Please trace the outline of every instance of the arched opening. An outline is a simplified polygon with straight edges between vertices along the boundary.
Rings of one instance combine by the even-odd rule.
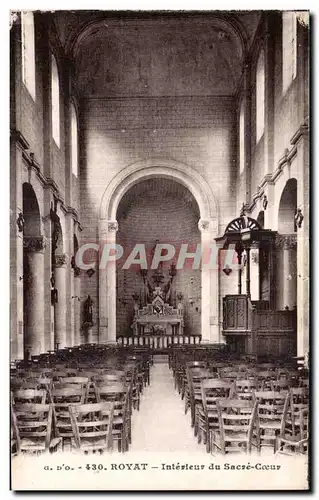
[[[279,205],[278,218],[278,229],[279,233],[284,234],[291,234],[297,231],[295,220],[295,216],[297,208],[297,180],[294,178],[288,180],[286,184],[282,193]]]
[[[40,331],[44,313],[40,311],[43,304],[43,294],[41,295],[41,286],[43,289],[43,282],[41,285],[41,278],[43,278],[43,239],[41,235],[41,220],[39,207],[36,195],[31,184],[25,182],[22,187],[23,197],[23,216],[24,220],[23,227],[23,305],[24,327],[24,356],[27,360],[31,355],[40,353],[43,349],[42,345],[44,332]]]
[[[277,271],[277,307],[280,309],[292,309],[296,307],[297,295],[297,245],[296,234],[297,230],[295,218],[297,207],[297,180],[293,178],[287,181],[281,196],[278,213],[278,232]]]
[[[37,236],[41,235],[41,223],[39,207],[35,192],[31,184],[27,183],[23,183],[23,209],[24,223],[23,234],[26,236]]]
[[[148,307],[152,302],[153,293],[156,287],[160,288],[164,302],[176,310],[179,302],[183,307],[183,330],[186,335],[201,335],[201,267],[195,268],[193,259],[186,259],[182,269],[176,269],[172,271],[172,264],[176,265],[182,245],[187,245],[187,252],[194,253],[201,242],[201,235],[198,225],[200,214],[198,205],[192,194],[178,182],[165,178],[153,177],[149,179],[141,180],[127,191],[119,203],[116,217],[118,224],[116,242],[125,250],[122,259],[118,261],[116,281],[117,300],[116,305],[116,334],[129,336],[133,335],[134,305],[139,308]],[[141,265],[135,264],[124,270],[122,266],[137,245],[145,245],[145,252],[149,269],[141,271]],[[156,245],[172,245],[174,254],[170,259],[161,263],[151,270],[152,259]],[[146,328],[146,332],[152,333],[156,324],[149,324]],[[171,333],[171,325],[165,323],[164,327],[167,334]],[[167,252],[163,249],[162,254]]]
[[[257,217],[257,219],[256,219],[262,230],[263,228],[264,230],[264,211],[260,211]]]
[[[129,190],[142,181],[157,178],[166,179],[169,183],[178,183],[188,191],[196,201],[200,218],[197,225],[200,231],[202,248],[212,243],[218,232],[218,208],[215,196],[210,187],[204,179],[188,165],[171,160],[157,158],[138,162],[123,169],[113,179],[107,187],[101,200],[99,228],[99,237],[101,242],[107,241],[115,245],[118,226],[117,220],[118,208],[122,199]],[[202,339],[206,341],[221,342],[221,337],[219,317],[219,288],[218,271],[217,266],[202,266],[201,273],[201,331]],[[115,266],[107,266],[102,269],[100,265],[99,270],[99,342],[115,341],[116,335],[116,313],[117,303]],[[172,214],[166,225],[174,225],[174,214]]]

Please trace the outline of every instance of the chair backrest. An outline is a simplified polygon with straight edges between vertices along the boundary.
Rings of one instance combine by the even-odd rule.
[[[126,380],[126,376],[125,372],[121,372],[121,374],[109,372],[110,373],[99,374],[98,376],[94,377],[94,381],[96,385],[99,385],[104,384],[102,385],[112,384],[118,382],[120,383],[125,381]]]
[[[218,399],[216,403],[218,414],[221,435],[222,439],[227,441],[227,435],[232,435],[232,439],[237,434],[245,434],[247,439],[251,439],[254,424],[256,417],[258,402],[256,401],[253,403],[252,401],[237,399]],[[240,452],[240,449],[236,450]]]
[[[89,378],[84,376],[70,376],[66,377],[62,377],[60,380],[60,383],[75,384],[81,385],[85,385],[89,383]]]
[[[292,411],[295,413],[301,410],[302,409],[307,408],[309,403],[309,393],[308,388],[304,387],[297,387],[299,388],[292,387],[294,388],[290,388],[290,403]]]
[[[18,403],[34,403],[45,404],[46,402],[47,395],[47,391],[42,389],[42,390],[33,389],[28,388],[30,389],[20,389],[12,391],[13,399],[15,404]]]
[[[247,379],[238,379],[234,381],[234,391],[236,395],[237,398],[242,399],[252,399],[254,390],[256,390],[256,382],[255,380]]]
[[[116,383],[114,384],[104,385],[98,386],[96,387],[98,402],[103,401],[113,401],[115,400],[120,401],[124,399],[126,392],[127,394],[127,389],[124,384]]]
[[[218,379],[203,379],[201,382],[201,390],[202,402],[205,414],[208,415],[208,410],[212,407],[216,407],[216,403],[218,399],[231,398],[234,391],[234,387],[232,383],[224,380]]]
[[[206,363],[205,361],[188,361],[186,364],[187,368],[201,368],[205,369],[207,364]]]
[[[281,431],[284,432],[285,421],[288,409],[290,399],[290,395],[289,391],[254,391],[254,401],[258,401],[257,411],[258,421],[261,422],[263,421],[268,422],[271,420],[281,421]]]
[[[18,389],[23,388],[23,387],[25,383],[25,379],[16,377],[10,379],[10,384],[11,390],[15,390]]]
[[[69,407],[70,417],[76,445],[77,449],[90,450],[101,450],[110,448],[112,443],[112,434],[114,407],[114,404],[110,402],[100,402]]]
[[[271,389],[272,391],[289,390],[292,384],[292,380],[286,378],[282,378],[278,380],[272,380],[270,381]]]
[[[238,371],[228,371],[230,370],[224,371],[223,369],[219,371],[219,377],[224,380],[234,381],[238,379],[240,377],[242,377],[242,373]]]
[[[39,450],[44,451],[49,449],[51,439],[52,423],[52,415],[53,409],[51,404],[21,403],[13,405],[13,420],[18,442],[18,449],[24,449],[24,439],[27,439],[27,446],[24,451],[30,451],[30,452]]]
[[[68,407],[71,404],[85,404],[85,399],[86,391],[80,386],[75,385],[77,384],[73,384],[69,387],[59,388],[54,387],[51,391],[51,396],[55,409]]]
[[[72,377],[76,375],[77,371],[76,369],[66,369],[62,370],[57,370],[52,372],[51,375],[54,381],[55,380],[60,380],[61,378]]]

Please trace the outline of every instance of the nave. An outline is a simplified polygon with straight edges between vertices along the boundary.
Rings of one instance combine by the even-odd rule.
[[[308,401],[309,384],[307,371],[294,362],[281,359],[264,362],[246,358],[235,358],[229,353],[202,346],[171,347],[168,356],[155,355],[148,349],[124,349],[117,346],[104,346],[88,345],[33,357],[32,361],[13,364],[11,368],[11,447],[12,455],[70,451],[107,453],[112,452],[200,452],[214,454],[264,452],[291,454],[308,454]]]

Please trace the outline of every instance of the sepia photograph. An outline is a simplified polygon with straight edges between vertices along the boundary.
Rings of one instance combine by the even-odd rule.
[[[310,192],[309,121],[310,11],[288,10],[29,10],[10,10],[10,361],[5,371],[10,372],[10,489],[14,491],[310,491],[309,369],[310,289],[309,206]]]

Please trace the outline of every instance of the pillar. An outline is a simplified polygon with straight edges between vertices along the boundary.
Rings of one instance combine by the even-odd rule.
[[[25,326],[25,353],[31,355],[38,355],[46,350],[44,345],[45,341],[44,336],[44,303],[43,299],[44,295],[44,256],[45,240],[41,235],[40,237],[24,237],[24,257],[27,261],[27,265],[28,273],[24,276],[25,300],[24,306],[26,323]]]
[[[259,264],[259,250],[257,247],[253,246],[251,249],[251,255],[250,253],[251,261],[251,300],[256,301],[260,300],[260,287]]]
[[[80,327],[81,329],[80,306],[80,298],[81,290],[80,277],[78,273],[75,269],[74,274],[74,312],[74,345],[77,346],[81,344],[81,334]]]
[[[297,146],[297,164],[298,172],[297,195],[297,207],[300,211],[300,217],[297,224],[297,295],[298,299],[297,304],[297,356],[304,356],[307,361],[309,352],[309,264],[309,195],[310,191],[309,176],[309,149],[308,128],[305,124],[300,129],[290,142]]]
[[[206,342],[215,343],[221,342],[220,338],[219,315],[219,283],[218,254],[214,239],[217,235],[217,220],[204,220],[200,219],[198,226],[201,232],[201,243],[202,253],[205,253],[205,249],[213,248],[211,260],[209,264],[202,263],[201,280],[201,329],[202,341]]]
[[[105,343],[116,340],[116,262],[110,262],[103,268],[99,268],[99,343]],[[101,251],[103,251],[104,244],[116,244],[116,233],[118,229],[118,225],[117,221],[100,220],[99,237],[99,243],[101,247]]]
[[[58,300],[55,306],[54,310],[55,330],[54,347],[59,349],[67,347],[66,324],[66,285],[67,259],[65,254],[55,255],[54,277],[55,275],[55,286],[58,292]]]
[[[297,245],[296,236],[292,235],[292,236],[286,238],[283,249],[283,284],[283,301],[284,307],[288,306],[290,310],[297,305],[297,262],[297,253],[296,255]]]
[[[282,310],[288,306],[291,310],[297,303],[297,234],[283,235],[278,234],[275,241],[277,252],[277,280],[276,284],[277,292],[276,308]]]

